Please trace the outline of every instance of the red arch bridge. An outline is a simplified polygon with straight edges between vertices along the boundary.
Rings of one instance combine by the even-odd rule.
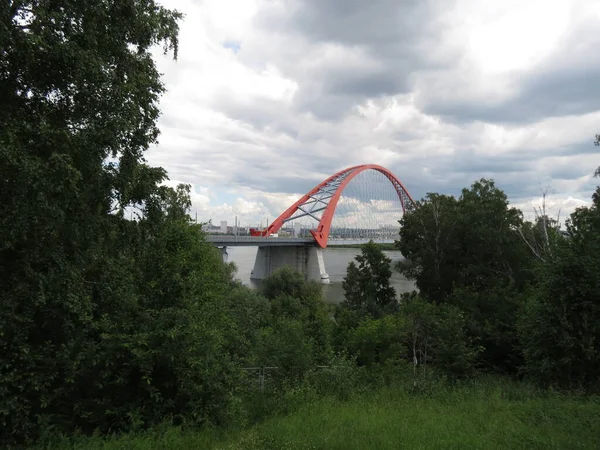
[[[250,229],[250,235],[242,236],[212,235],[207,236],[207,240],[221,249],[224,259],[227,260],[227,246],[258,246],[254,268],[251,275],[252,279],[263,279],[279,267],[290,266],[303,273],[309,279],[328,284],[329,279],[323,260],[322,249],[332,245],[347,245],[363,243],[372,240],[379,242],[393,242],[398,233],[398,227],[390,226],[368,229],[357,227],[351,230],[344,228],[344,233],[332,227],[335,213],[343,194],[353,179],[362,173],[375,172],[393,192],[393,196],[403,213],[412,210],[416,204],[407,190],[397,177],[383,166],[371,164],[350,167],[335,174],[321,182],[287,209],[264,230]],[[279,236],[278,232],[291,223],[296,223],[304,219],[310,220],[317,225],[306,232],[289,236]],[[370,188],[367,184],[362,190]],[[395,222],[401,218],[396,215]]]

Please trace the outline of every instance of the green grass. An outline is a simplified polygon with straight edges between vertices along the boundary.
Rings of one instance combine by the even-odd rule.
[[[439,384],[414,393],[410,387],[383,388],[360,394],[345,402],[330,398],[308,401],[289,415],[274,417],[244,430],[198,431],[182,431],[173,427],[166,430],[131,434],[107,439],[87,438],[46,447],[54,450],[71,449],[224,449],[362,449],[545,449],[594,449],[600,445],[600,403],[599,399],[538,392],[522,384],[499,381],[479,382],[452,388]]]

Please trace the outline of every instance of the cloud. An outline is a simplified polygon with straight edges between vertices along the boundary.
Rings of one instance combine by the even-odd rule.
[[[600,60],[593,56],[600,44],[600,36],[597,32],[600,22],[600,11],[595,1],[559,0],[551,2],[533,0],[526,3],[507,2],[507,7],[485,25],[472,28],[463,51],[464,58],[461,64],[426,73],[417,81],[418,103],[425,112],[442,116],[447,120],[462,122],[481,121],[507,124],[534,123],[545,118],[584,114],[596,111],[600,100],[600,86],[596,81],[600,75]]]
[[[590,199],[597,180],[590,178],[600,159],[592,140],[600,130],[600,63],[596,57],[599,44],[600,9],[597,2],[582,0],[479,2],[467,0],[409,2],[342,0],[169,0],[168,5],[186,14],[181,26],[179,61],[155,54],[167,91],[161,101],[160,142],[147,153],[148,162],[165,167],[173,180],[194,185],[193,208],[199,216],[232,222],[236,215],[254,226],[276,217],[304,193],[335,172],[354,164],[377,163],[392,170],[416,199],[431,191],[457,195],[480,177],[494,178],[513,204],[532,211],[531,202],[538,201],[540,187],[550,185],[563,216]],[[374,218],[379,202],[392,201],[387,190],[372,176],[370,189],[357,178],[342,198],[359,200],[353,213],[349,202],[338,211],[340,220],[365,214]]]

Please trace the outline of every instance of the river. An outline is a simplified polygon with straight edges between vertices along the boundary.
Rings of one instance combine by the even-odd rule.
[[[353,260],[360,251],[360,249],[348,248],[325,248],[323,253],[326,270],[330,277],[330,284],[323,285],[323,293],[326,300],[331,303],[338,303],[344,300],[344,294],[342,286],[342,281],[346,274],[346,270],[349,262]],[[237,267],[236,278],[240,280],[243,284],[254,287],[258,286],[258,282],[249,278],[254,265],[257,247],[247,247],[227,247],[228,260],[235,263]],[[392,274],[391,283],[398,293],[409,292],[415,289],[414,282],[409,280],[393,269]],[[399,251],[383,251],[387,256],[392,259],[392,264],[404,258]]]

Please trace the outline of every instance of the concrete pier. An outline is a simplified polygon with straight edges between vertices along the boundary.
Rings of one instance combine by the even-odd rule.
[[[225,246],[219,248],[221,252],[221,255],[223,259],[223,262],[228,263],[228,258],[227,247]]]
[[[299,246],[259,246],[257,252],[253,271],[251,273],[251,279],[261,280],[270,275],[276,270],[287,265],[305,275],[306,279],[326,284],[330,283],[329,276],[326,271],[321,248],[314,246],[301,245]]]

